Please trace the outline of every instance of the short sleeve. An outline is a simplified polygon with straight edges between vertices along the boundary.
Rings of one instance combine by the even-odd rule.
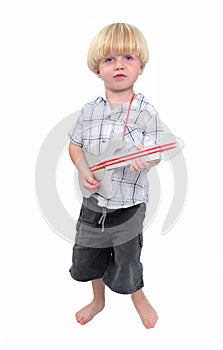
[[[79,116],[77,120],[74,124],[70,131],[68,133],[69,137],[71,142],[81,147],[83,146],[83,115],[84,117],[83,108],[80,112]]]
[[[144,140],[143,144],[145,148],[149,147],[154,147],[158,146],[161,142],[161,139],[162,131],[160,127],[160,119],[158,114],[154,108],[152,111],[146,111],[147,115],[147,122],[145,126],[144,127]],[[155,160],[160,159],[160,154],[158,153],[154,153],[149,156],[150,160]]]
[[[160,144],[161,139],[163,131],[163,130],[159,115],[158,113],[152,104],[148,103],[146,107],[146,108],[143,109],[141,113],[142,113],[141,120],[143,120],[144,136],[144,145],[145,147],[154,146]]]

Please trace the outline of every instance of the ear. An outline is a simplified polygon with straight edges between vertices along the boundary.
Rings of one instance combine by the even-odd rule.
[[[98,77],[99,78],[103,79],[102,78],[100,71],[98,70],[96,73],[96,74]]]
[[[143,74],[143,73],[145,66],[145,65],[142,66],[141,64],[139,71],[139,75]]]

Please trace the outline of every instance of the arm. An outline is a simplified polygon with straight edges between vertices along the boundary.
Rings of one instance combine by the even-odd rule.
[[[82,149],[80,146],[76,145],[72,142],[70,142],[69,147],[69,154],[72,161],[77,168],[80,174],[82,182],[83,187],[85,188],[92,193],[93,193],[97,192],[99,185],[99,184],[95,179],[93,174],[90,170],[89,168]]]

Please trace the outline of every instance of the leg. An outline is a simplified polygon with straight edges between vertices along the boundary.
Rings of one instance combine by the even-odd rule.
[[[76,315],[77,322],[83,325],[87,323],[91,320],[92,320],[94,316],[100,312],[104,308],[105,302],[105,285],[102,280],[103,279],[97,279],[92,281],[93,297],[93,298],[92,302],[77,312]]]
[[[154,327],[158,319],[157,313],[151,305],[141,289],[136,292],[132,294],[132,300],[137,311],[141,319],[144,326],[149,329]]]

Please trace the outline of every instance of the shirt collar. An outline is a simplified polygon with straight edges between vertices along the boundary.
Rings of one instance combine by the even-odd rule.
[[[145,97],[142,93],[136,93],[135,96],[134,100],[132,101],[131,108],[135,110],[140,109],[148,104],[148,103]],[[107,97],[106,96],[106,92],[105,92],[99,97],[101,100],[101,102],[105,102],[108,103]],[[128,105],[127,103],[125,104],[127,107],[128,109]],[[119,107],[123,109],[123,105]]]

